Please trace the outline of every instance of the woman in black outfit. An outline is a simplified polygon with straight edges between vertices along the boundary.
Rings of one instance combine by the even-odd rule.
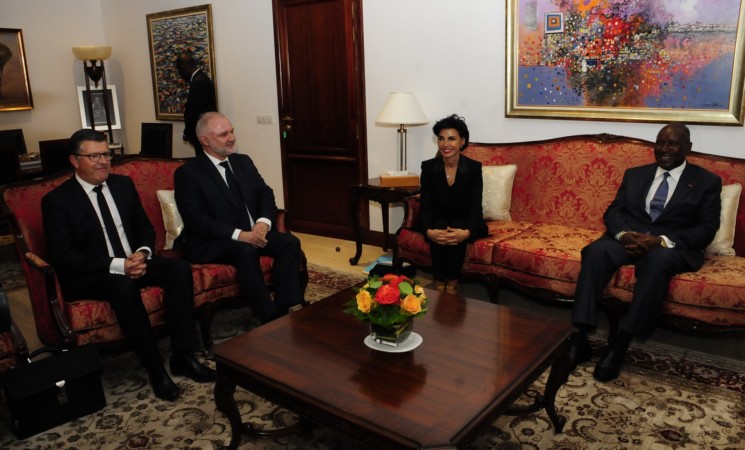
[[[466,252],[467,243],[487,235],[488,231],[482,213],[482,180],[481,163],[462,155],[461,151],[467,147],[469,139],[469,133],[464,119],[454,114],[437,122],[433,128],[438,144],[438,155],[434,158],[421,163],[421,207],[420,214],[422,231],[430,245],[433,275],[436,289],[452,293],[457,292],[458,282]]]

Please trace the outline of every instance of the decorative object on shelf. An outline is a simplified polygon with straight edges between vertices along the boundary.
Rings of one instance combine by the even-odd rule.
[[[208,74],[215,85],[215,91],[217,96],[217,83],[212,26],[211,4],[197,6],[149,14],[146,16],[149,42],[156,120],[164,120],[183,121],[184,106],[189,86],[181,80],[175,64],[178,55],[183,52],[189,52],[195,60],[199,62],[203,71]]]
[[[22,34],[22,29],[0,28],[0,111],[17,111],[33,109],[33,104]]]
[[[82,125],[95,130],[103,112],[105,123],[108,131],[109,144],[113,144],[113,137],[111,113],[111,105],[115,96],[111,86],[112,96],[108,96],[109,88],[107,88],[105,69],[103,61],[107,59],[111,56],[111,46],[78,46],[72,48],[75,57],[83,62],[86,83],[85,92],[87,96],[85,101],[87,108],[87,114],[82,116]],[[96,89],[98,89],[99,81],[103,84],[99,94],[94,97],[90,84],[92,80]],[[84,97],[83,92],[81,88],[79,96]]]
[[[407,175],[407,135],[406,126],[423,125],[429,122],[413,93],[409,92],[391,92],[385,104],[375,120],[376,124],[389,125],[398,125],[398,167],[396,172],[391,171],[386,175]]]
[[[366,342],[371,339],[374,343],[396,347],[402,345],[412,335],[413,319],[422,316],[426,313],[428,300],[421,285],[415,280],[402,275],[388,274],[381,277],[374,275],[368,278],[367,282],[358,290],[356,296],[348,304],[344,312],[353,315],[358,319],[370,323],[371,333]]]
[[[507,0],[506,28],[507,32],[506,65],[506,117],[581,119],[668,123],[672,121],[719,125],[743,125],[745,121],[745,100],[744,9],[741,1],[694,2],[701,8],[693,15],[688,2],[635,2],[633,7],[625,0],[610,0],[602,2],[559,2],[527,0]]]

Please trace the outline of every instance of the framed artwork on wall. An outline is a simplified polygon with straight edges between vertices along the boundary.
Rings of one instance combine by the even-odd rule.
[[[672,0],[630,2],[625,0],[569,2],[561,0],[507,0],[506,117],[654,122],[682,121],[688,123],[719,125],[743,125],[745,121],[744,99],[745,45],[744,18],[745,0],[694,0],[683,2]]]
[[[149,14],[146,16],[148,33],[156,115],[156,120],[183,120],[184,104],[188,91],[188,84],[181,79],[175,65],[176,58],[184,51],[189,52],[215,83],[216,78],[212,27],[211,4]]]
[[[82,128],[93,128],[100,131],[108,131],[103,95],[104,95],[102,87],[91,87],[90,95],[84,86],[77,87]],[[106,94],[109,107],[109,114],[112,124],[112,129],[121,129],[121,124],[116,89],[116,85],[107,85]],[[88,95],[92,96],[93,114],[93,123],[91,120],[87,105],[88,105]]]
[[[30,85],[25,52],[21,29],[14,29],[0,28],[0,111],[16,111],[33,109],[33,104]]]

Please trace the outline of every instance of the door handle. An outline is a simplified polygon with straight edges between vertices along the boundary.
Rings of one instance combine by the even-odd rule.
[[[287,115],[281,118],[284,123],[283,130],[288,131],[292,129],[292,123],[294,120],[291,116]]]

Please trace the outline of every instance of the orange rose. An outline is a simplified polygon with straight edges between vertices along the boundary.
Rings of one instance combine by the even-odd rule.
[[[414,315],[420,313],[422,309],[422,303],[419,297],[412,294],[410,294],[404,298],[401,304],[401,310],[411,315]]]
[[[371,309],[372,305],[372,299],[369,292],[365,290],[360,290],[356,296],[358,310],[364,313],[369,313]]]
[[[398,303],[400,298],[399,287],[389,284],[380,287],[377,291],[375,296],[375,300],[382,305],[386,305]]]

